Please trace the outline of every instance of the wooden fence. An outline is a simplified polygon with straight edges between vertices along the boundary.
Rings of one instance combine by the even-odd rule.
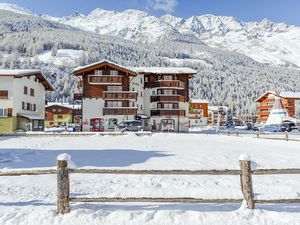
[[[253,137],[263,139],[279,140],[294,141],[300,141],[300,135],[295,133],[296,134],[288,134],[290,133],[286,131],[284,132],[277,132],[267,133],[259,131],[255,132],[248,132],[236,130],[225,130],[223,131],[218,131],[217,134],[221,134],[229,136],[249,136],[253,135]]]
[[[255,200],[254,197],[252,179],[252,175],[290,174],[300,174],[300,169],[258,169],[252,170],[250,158],[244,157],[240,158],[239,162],[240,166],[240,170],[230,170],[226,169],[222,170],[125,170],[103,169],[96,169],[68,168],[68,160],[60,157],[58,157],[56,169],[42,170],[34,170],[10,171],[0,172],[0,176],[11,176],[32,175],[53,174],[57,174],[57,209],[58,213],[63,214],[70,212],[70,202],[149,202],[172,203],[178,202],[183,203],[208,203],[206,204],[214,203],[218,204],[235,203],[241,203],[245,200],[249,209],[255,209],[255,204],[294,203],[300,203],[300,199],[287,199],[265,200]],[[231,198],[217,199],[189,198],[151,198],[147,197],[133,198],[124,198],[116,197],[110,198],[106,197],[84,198],[70,198],[70,173],[97,174],[119,174],[138,175],[136,174],[145,175],[236,175],[240,176],[241,185],[241,189],[244,199],[229,199]]]

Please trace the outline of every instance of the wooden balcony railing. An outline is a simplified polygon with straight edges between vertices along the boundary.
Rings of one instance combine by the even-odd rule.
[[[185,87],[185,86],[184,82],[177,80],[158,80],[160,81],[156,81],[153,86],[155,87],[170,88],[184,89]]]
[[[185,110],[171,109],[158,109],[154,110],[151,110],[151,116],[185,116]]]
[[[185,98],[184,100],[184,96],[174,96],[168,95],[170,96],[159,95],[161,96],[151,96],[151,102],[184,102]]]
[[[137,92],[115,92],[105,91],[104,94],[104,99],[107,100],[136,100],[137,98]]]
[[[102,75],[99,76],[91,75],[89,77],[89,82],[90,84],[103,85],[122,85],[122,76]]]
[[[137,108],[135,107],[128,107],[112,108],[107,107],[103,109],[103,115],[137,115]]]

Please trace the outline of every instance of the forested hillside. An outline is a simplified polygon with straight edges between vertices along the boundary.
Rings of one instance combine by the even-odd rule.
[[[190,81],[191,97],[205,98],[211,101],[211,105],[218,105],[235,104],[236,114],[255,113],[255,105],[254,100],[263,92],[270,89],[291,91],[300,90],[300,70],[274,67],[259,63],[244,55],[209,47],[197,39],[192,37],[186,39],[171,35],[154,43],[147,44],[137,43],[115,37],[107,36],[84,31],[54,22],[47,21],[37,16],[16,14],[12,12],[0,10],[0,68],[41,68],[57,90],[48,96],[49,101],[72,101],[72,92],[75,87],[75,78],[71,73],[75,66],[82,65],[103,59],[107,59],[124,65],[135,66],[189,66],[200,72]],[[80,55],[71,62],[62,60],[58,63],[52,63],[44,60],[41,55],[48,51],[51,52],[51,56],[59,61],[59,52],[63,49],[69,49],[81,51]]]

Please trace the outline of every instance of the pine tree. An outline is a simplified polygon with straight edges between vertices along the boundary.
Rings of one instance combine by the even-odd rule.
[[[227,129],[235,128],[234,127],[234,125],[232,113],[230,109],[229,109],[226,116],[226,121],[225,125]]]

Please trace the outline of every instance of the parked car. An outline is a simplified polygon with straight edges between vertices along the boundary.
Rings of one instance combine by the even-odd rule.
[[[285,121],[283,121],[280,126],[282,132],[283,131],[287,131],[289,132],[293,130],[297,130],[298,129],[296,124],[294,122],[287,120]]]
[[[120,123],[118,127],[122,132],[129,131],[136,132],[141,130],[142,128],[142,123],[143,122],[134,120],[132,121],[124,121]]]

